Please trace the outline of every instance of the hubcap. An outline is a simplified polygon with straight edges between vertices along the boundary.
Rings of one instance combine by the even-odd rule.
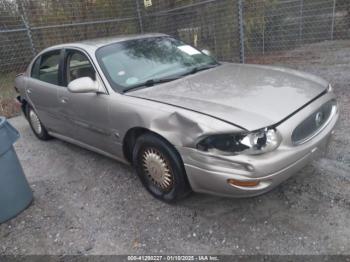
[[[30,121],[34,130],[37,134],[41,134],[42,130],[41,122],[40,121],[36,113],[32,110],[30,110],[29,115]]]
[[[158,187],[165,191],[169,191],[172,187],[174,181],[172,173],[167,161],[159,151],[153,148],[147,148],[143,153],[142,157],[142,161],[143,167],[145,172],[154,184]]]

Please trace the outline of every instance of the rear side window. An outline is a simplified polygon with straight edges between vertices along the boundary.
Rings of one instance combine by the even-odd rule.
[[[57,51],[53,51],[42,55],[41,58],[37,59],[34,64],[32,70],[32,74],[31,72],[32,77],[51,84],[58,85],[59,85],[59,70],[60,56],[60,52],[58,49]]]

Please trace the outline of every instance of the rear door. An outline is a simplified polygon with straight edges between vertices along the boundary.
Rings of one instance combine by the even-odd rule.
[[[65,134],[74,139],[96,148],[104,150],[109,143],[109,139],[111,139],[111,131],[109,127],[108,107],[110,99],[108,94],[86,93],[70,93],[67,87],[70,82],[81,77],[89,77],[95,81],[100,81],[101,86],[102,83],[89,57],[82,51],[75,49],[66,49],[64,57],[64,69],[63,74],[64,88],[60,88],[58,95],[60,115],[65,119]]]
[[[59,104],[58,103],[58,91],[62,82],[61,71],[62,64],[61,62],[63,53],[61,49],[58,50],[48,51],[37,58],[33,64],[31,71],[31,75],[28,79],[26,87],[26,91],[27,97],[30,103],[34,108],[39,116],[40,119],[46,128],[50,130],[58,131],[59,125],[57,112]]]

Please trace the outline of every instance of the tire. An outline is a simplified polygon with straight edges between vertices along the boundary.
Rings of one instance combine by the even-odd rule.
[[[26,111],[26,115],[31,128],[36,137],[41,140],[45,140],[44,141],[52,139],[52,138],[48,133],[46,129],[40,120],[37,114],[33,108],[28,104],[27,103]]]
[[[174,202],[185,197],[191,193],[192,191],[188,181],[183,163],[181,157],[173,146],[163,139],[153,134],[147,134],[140,136],[137,140],[133,150],[133,163],[136,169],[136,171],[142,183],[149,192],[156,198],[165,202]]]

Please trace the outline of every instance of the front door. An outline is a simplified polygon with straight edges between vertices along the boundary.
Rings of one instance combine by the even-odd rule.
[[[92,64],[86,55],[81,51],[73,49],[65,49],[64,69],[63,75],[65,88],[60,89],[58,95],[58,99],[60,106],[60,113],[62,117],[66,122],[65,135],[69,137],[99,149],[104,150],[108,144],[111,136],[111,132],[109,128],[108,108],[109,104],[109,94],[91,93],[71,93],[67,87],[70,82],[81,77],[90,77],[95,81],[99,81],[98,76]]]

